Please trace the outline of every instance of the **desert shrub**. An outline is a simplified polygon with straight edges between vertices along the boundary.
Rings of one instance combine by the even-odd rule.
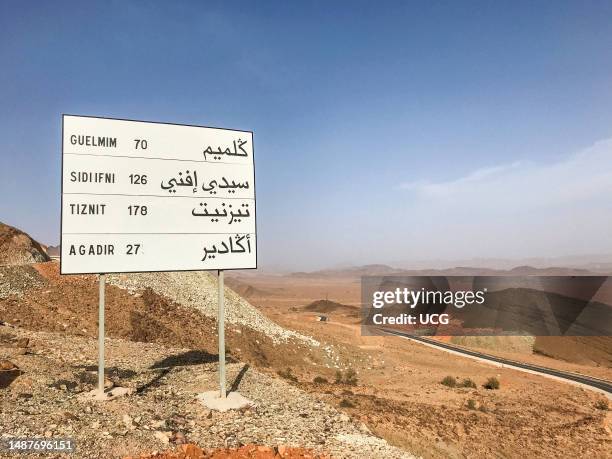
[[[461,382],[460,387],[469,388],[476,388],[477,386],[475,382],[471,379],[470,378],[466,378]]]
[[[448,387],[455,387],[456,385],[456,379],[452,376],[449,375],[449,376],[444,377],[440,384],[442,384]]]
[[[358,380],[356,371],[350,368],[344,373],[339,370],[336,371],[335,378],[335,384],[357,385]]]
[[[608,410],[609,408],[609,401],[606,399],[600,399],[595,403],[595,407],[600,410]]]
[[[485,383],[483,386],[485,389],[496,390],[500,388],[500,384],[499,380],[495,377],[490,377]]]
[[[326,378],[320,376],[316,376],[313,380],[314,383],[319,384],[327,384],[328,382]]]
[[[344,379],[344,383],[348,385],[353,385],[353,386],[357,385],[358,380],[357,375],[354,369],[350,368],[345,372]]]
[[[488,411],[487,407],[483,404],[482,403],[478,409],[480,411],[484,413],[487,413]]]
[[[289,380],[293,382],[298,382],[298,378],[293,374],[291,368],[286,368],[285,370],[281,370],[277,372],[278,375],[285,379]]]
[[[342,399],[339,405],[342,408],[354,408],[355,406],[351,401],[346,399]]]
[[[475,410],[477,405],[475,400],[471,399],[470,398],[467,402],[467,405],[468,409],[473,410]]]

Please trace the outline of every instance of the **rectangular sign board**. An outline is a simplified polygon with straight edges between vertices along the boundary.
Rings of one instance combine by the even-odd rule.
[[[253,132],[195,126],[80,116],[64,115],[62,130],[62,187],[61,274],[236,269],[257,268]]]

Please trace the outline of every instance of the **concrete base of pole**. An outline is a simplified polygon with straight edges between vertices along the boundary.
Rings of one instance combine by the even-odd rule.
[[[249,407],[254,406],[254,403],[237,392],[229,392],[225,398],[221,397],[219,391],[207,391],[197,395],[197,397],[206,408],[223,412],[230,410],[238,410]]]

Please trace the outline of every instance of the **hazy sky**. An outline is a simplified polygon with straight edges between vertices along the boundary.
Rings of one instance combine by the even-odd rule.
[[[340,264],[482,257],[530,257],[612,252],[612,2],[470,2],[213,2],[193,1],[17,2],[0,0],[0,221],[23,228],[44,243],[59,242],[61,112],[207,125],[255,131],[258,210],[259,256],[262,266],[308,269]]]

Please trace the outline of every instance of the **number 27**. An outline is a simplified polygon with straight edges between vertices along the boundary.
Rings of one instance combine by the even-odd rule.
[[[126,254],[129,255],[134,255],[138,254],[141,244],[128,244],[127,246],[127,250]]]

